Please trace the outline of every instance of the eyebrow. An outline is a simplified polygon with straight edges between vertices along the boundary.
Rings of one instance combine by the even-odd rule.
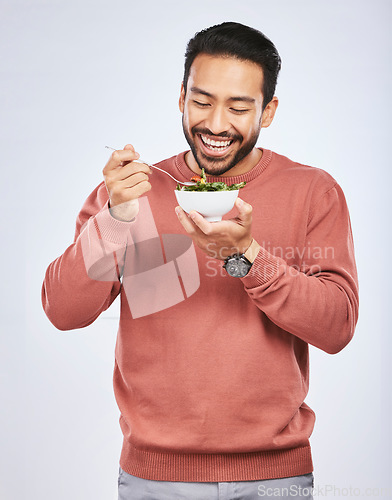
[[[227,100],[234,102],[245,102],[250,104],[254,104],[256,102],[255,99],[248,96],[234,96],[236,97],[231,97]],[[216,97],[212,94],[200,88],[196,87],[191,87],[191,92],[192,92],[204,95],[211,98],[215,98]]]

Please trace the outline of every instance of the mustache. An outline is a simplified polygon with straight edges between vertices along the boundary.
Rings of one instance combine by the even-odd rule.
[[[216,136],[214,137],[219,137],[231,140],[235,140],[242,141],[243,139],[242,135],[238,134],[231,134],[228,132],[223,132],[219,134],[216,134],[206,128],[192,127],[191,131],[193,135],[198,134]]]

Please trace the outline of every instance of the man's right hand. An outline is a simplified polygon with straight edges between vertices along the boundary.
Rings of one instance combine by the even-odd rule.
[[[151,186],[148,174],[152,173],[150,167],[146,164],[134,161],[140,157],[139,153],[135,152],[134,148],[131,144],[127,144],[123,150],[117,150],[113,152],[109,160],[103,170],[104,179],[109,198],[109,207],[111,215],[118,220],[127,221],[131,221],[137,214],[139,210],[139,205],[138,198],[150,190]]]

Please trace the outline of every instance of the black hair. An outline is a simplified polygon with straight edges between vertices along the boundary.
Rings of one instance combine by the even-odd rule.
[[[224,22],[224,23],[207,28],[197,33],[188,43],[185,54],[185,62],[183,82],[185,92],[186,92],[190,69],[193,62],[197,55],[202,53],[211,55],[226,56],[257,63],[261,68],[263,72],[263,86],[262,90],[263,98],[263,109],[270,102],[274,95],[278,76],[281,66],[281,59],[275,45],[262,33],[255,29],[236,22]]]

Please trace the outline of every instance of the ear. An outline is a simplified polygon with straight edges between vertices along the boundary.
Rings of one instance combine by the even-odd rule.
[[[185,99],[185,92],[183,82],[181,84],[181,88],[179,102],[179,108],[181,113],[184,113]]]
[[[268,127],[272,122],[276,112],[279,103],[278,99],[275,95],[269,103],[268,103],[263,112],[262,116],[262,120],[261,127],[264,128]]]

